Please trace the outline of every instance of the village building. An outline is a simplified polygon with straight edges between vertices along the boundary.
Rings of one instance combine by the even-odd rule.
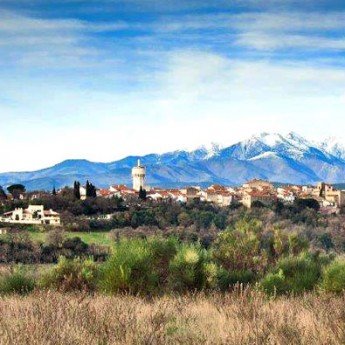
[[[259,179],[253,179],[253,180],[246,182],[248,183],[243,184],[243,188],[246,190],[266,190],[264,189],[270,190],[274,190],[274,186],[269,182],[265,180]]]
[[[277,190],[277,198],[281,201],[286,203],[290,203],[290,204],[294,202],[296,198],[296,194],[297,194],[293,189],[288,186],[289,187],[278,187]]]
[[[123,197],[135,195],[137,192],[137,191],[125,185],[111,185],[109,189],[110,192],[119,197]]]
[[[87,196],[87,191],[86,186],[80,186],[79,189],[80,195],[80,199],[82,200],[86,200]]]
[[[338,206],[336,207],[341,207],[345,205],[345,191],[343,191],[335,189],[333,185],[322,182],[318,183],[316,188],[313,189],[312,193],[311,193],[313,197],[320,197],[331,205]]]
[[[200,200],[200,193],[201,189],[196,187],[189,187],[184,191],[186,191],[185,196],[186,194],[186,202],[188,203],[192,202],[196,200]]]
[[[248,208],[251,208],[254,202],[259,202],[263,204],[263,205],[267,205],[272,202],[276,200],[277,200],[276,194],[259,191],[253,191],[251,192],[245,193],[241,201],[244,206]]]
[[[208,202],[214,203],[216,205],[223,207],[229,206],[233,202],[234,196],[234,194],[229,192],[227,188],[225,186],[217,185],[212,185],[206,189],[205,194],[205,200]]]
[[[1,222],[16,224],[49,225],[60,225],[60,214],[51,210],[44,210],[44,205],[29,205],[27,209],[20,208],[16,208],[16,209],[10,212],[5,213],[0,219]]]

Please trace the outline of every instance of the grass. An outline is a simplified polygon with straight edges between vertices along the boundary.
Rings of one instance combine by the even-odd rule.
[[[302,297],[285,297],[274,299],[268,299],[257,293],[246,291],[224,295],[197,295],[181,297],[165,297],[149,300],[127,296],[119,296],[111,297],[102,295],[64,294],[52,292],[39,292],[23,297],[14,296],[0,298],[0,344],[38,344],[62,345],[121,344],[226,344],[230,345],[253,344],[306,344],[310,345],[319,344],[336,345],[345,343],[345,309],[345,295],[340,296],[308,294]]]
[[[110,237],[110,233],[109,231],[107,232],[65,232],[66,237],[69,238],[76,237],[80,237],[82,241],[88,244],[94,243],[95,244],[107,246],[111,245],[113,242]],[[30,236],[30,237],[33,241],[42,242],[46,242],[47,237],[47,233],[43,232],[29,232]]]

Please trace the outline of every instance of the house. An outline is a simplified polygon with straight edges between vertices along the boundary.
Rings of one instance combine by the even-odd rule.
[[[245,206],[249,208],[251,208],[254,202],[260,202],[265,205],[266,205],[273,201],[277,198],[274,194],[265,192],[266,191],[253,191],[244,194],[241,203]]]
[[[274,190],[274,186],[269,182],[261,179],[253,179],[253,180],[246,182],[248,183],[243,184],[243,188],[247,190],[254,190],[252,189],[261,190],[267,189],[270,190]]]
[[[1,222],[9,223],[14,224],[21,224],[44,225],[60,225],[60,214],[51,210],[44,210],[44,205],[29,205],[27,209],[20,208],[16,208],[16,209],[10,212],[5,213],[0,219]]]
[[[206,190],[205,195],[205,201],[210,202],[222,207],[224,207],[228,206],[232,203],[234,195],[234,194],[229,192],[226,187],[218,185],[212,185]]]
[[[277,198],[283,202],[287,203],[291,203],[290,204],[294,202],[296,198],[294,191],[291,188],[287,187],[281,187],[277,188]]]
[[[80,195],[80,199],[82,200],[86,200],[87,190],[86,191],[86,186],[80,186],[79,189]]]
[[[199,196],[200,188],[194,187],[188,187],[186,190],[186,197],[187,203],[193,202],[195,200],[200,200],[200,194]]]

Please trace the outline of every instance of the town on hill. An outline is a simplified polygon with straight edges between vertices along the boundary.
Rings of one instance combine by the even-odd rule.
[[[337,214],[345,204],[345,190],[338,190],[333,185],[321,182],[314,186],[307,185],[303,186],[290,184],[275,187],[271,182],[260,179],[253,179],[238,187],[224,186],[216,183],[206,188],[198,186],[191,186],[183,188],[159,188],[148,186],[146,180],[147,168],[138,161],[137,165],[132,168],[132,186],[112,184],[107,188],[98,189],[88,181],[85,186],[75,181],[73,192],[77,199],[84,200],[90,197],[97,198],[122,200],[126,202],[137,203],[144,200],[156,202],[175,202],[185,204],[193,202],[203,202],[210,203],[219,207],[228,207],[232,205],[242,205],[248,208],[257,207],[262,207],[279,202],[286,205],[292,205],[297,200],[314,200],[320,212],[330,214]],[[43,205],[30,205],[25,209],[18,207],[5,213],[1,216],[0,221],[5,223],[24,224],[61,225],[60,214],[52,209],[45,210]],[[13,192],[7,195],[2,188],[2,202],[15,199],[32,201],[41,199],[47,192],[25,192],[25,186],[15,185],[8,189]],[[57,190],[53,189],[52,194],[58,195],[66,192],[66,188]],[[102,217],[110,217],[110,215],[98,215]]]

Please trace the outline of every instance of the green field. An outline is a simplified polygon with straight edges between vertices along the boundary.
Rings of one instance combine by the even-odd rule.
[[[82,241],[88,244],[92,244],[92,243],[100,245],[111,245],[112,241],[110,237],[110,232],[65,232],[65,236],[68,238],[76,237],[80,237]],[[48,233],[42,232],[29,232],[30,236],[33,241],[46,242],[47,234]]]

